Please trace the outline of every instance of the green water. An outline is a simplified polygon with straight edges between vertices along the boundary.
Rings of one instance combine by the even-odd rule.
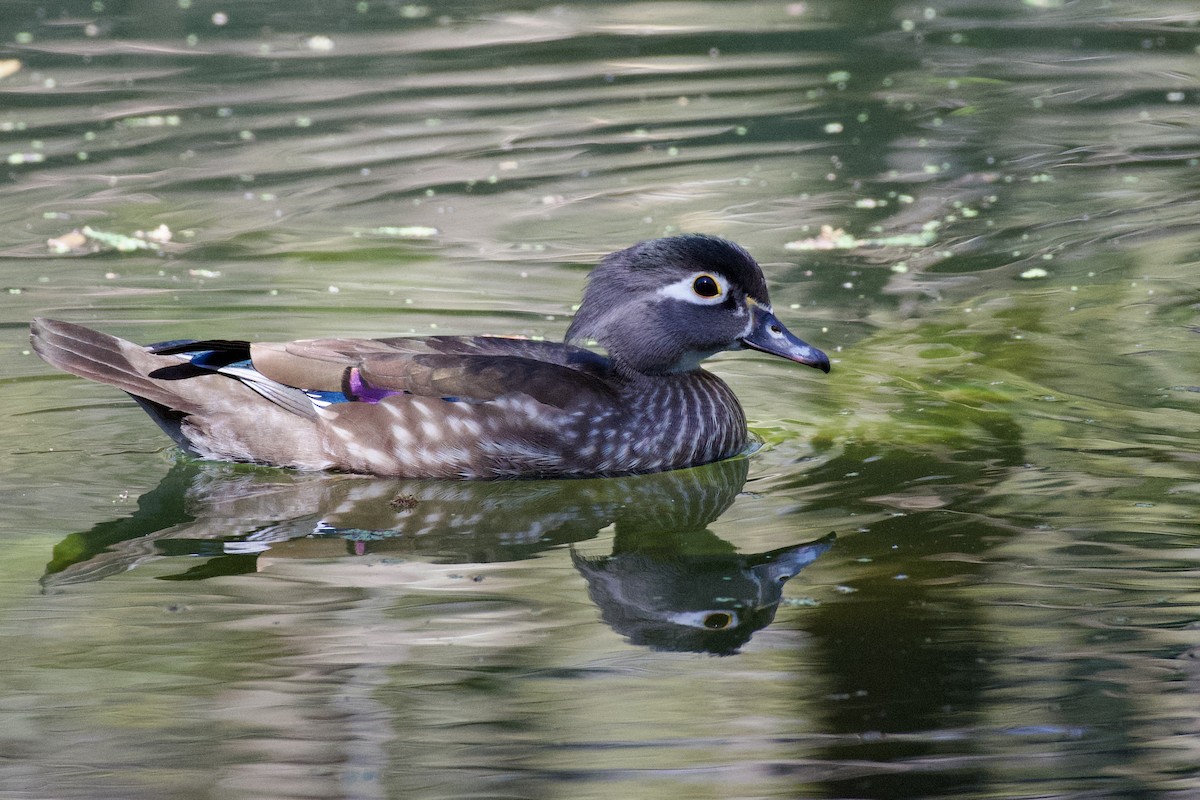
[[[33,798],[554,797],[1190,797],[1199,792],[1200,600],[1196,588],[1200,511],[1200,11],[1190,2],[411,3],[17,2],[0,14],[0,432],[7,446],[0,464],[0,796]],[[49,314],[145,342],[195,336],[262,339],[442,333],[562,336],[591,265],[605,252],[681,230],[734,238],[763,263],[778,316],[835,360],[830,376],[745,352],[710,361],[739,395],[763,447],[747,459],[669,475],[607,481],[465,485],[390,481],[180,462],[164,437],[123,394],[54,372],[28,351],[27,320]],[[120,238],[166,225],[171,240],[120,253]]]

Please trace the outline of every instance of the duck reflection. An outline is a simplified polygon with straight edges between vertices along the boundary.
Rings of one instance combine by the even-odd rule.
[[[441,563],[482,563],[526,559],[551,548],[572,545],[571,556],[604,620],[633,643],[661,649],[731,653],[773,620],[784,583],[831,546],[832,537],[756,554],[742,554],[705,528],[729,508],[746,481],[747,460],[734,459],[693,469],[624,478],[554,481],[458,482],[383,479],[350,475],[312,474],[179,462],[155,489],[140,497],[134,514],[67,537],[58,545],[41,581],[45,591],[59,591],[71,584],[98,580],[168,556],[203,556],[204,560],[181,573],[159,576],[169,580],[189,580],[257,571],[263,552],[273,560],[392,555]],[[573,547],[612,526],[612,554],[603,556],[582,555]]]
[[[671,533],[661,538],[619,536],[611,556],[585,559],[572,550],[574,565],[587,580],[590,598],[598,605],[607,624],[635,644],[666,650],[730,654],[736,652],[756,631],[771,623],[781,599],[784,583],[830,548],[835,537],[831,534],[819,540],[752,555],[712,552],[728,544],[706,531]]]

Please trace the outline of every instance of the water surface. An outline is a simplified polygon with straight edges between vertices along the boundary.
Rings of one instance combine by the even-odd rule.
[[[660,3],[655,4],[67,2],[8,2],[0,28],[0,285],[4,285],[0,489],[8,513],[0,524],[0,795],[20,797],[1189,797],[1198,791],[1196,536],[1200,528],[1198,252],[1200,14],[1188,2]],[[829,377],[745,352],[710,362],[738,393],[763,447],[748,458],[670,475],[606,481],[466,485],[386,481],[180,461],[155,427],[120,393],[53,372],[28,351],[28,319],[51,314],[136,339],[484,333],[561,337],[595,259],[642,238],[696,230],[736,239],[764,264],[775,308],[792,329],[835,358]]]

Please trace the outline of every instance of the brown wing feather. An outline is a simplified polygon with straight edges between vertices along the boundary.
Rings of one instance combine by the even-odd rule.
[[[582,401],[606,402],[616,397],[607,380],[607,362],[589,351],[555,343],[493,337],[416,337],[391,339],[330,339],[275,343],[258,343],[250,346],[254,366],[267,377],[287,385],[325,391],[343,391],[349,368],[359,369],[362,380],[372,387],[431,397],[451,397],[481,403],[514,393],[523,393],[540,402],[560,408]]]
[[[305,352],[293,352],[291,343],[252,343],[250,347],[251,359],[255,368],[266,377],[286,385],[311,390],[337,392],[343,390],[343,379],[348,368],[358,365],[358,359],[348,354],[314,348]]]
[[[301,340],[275,345],[259,345],[286,349],[289,353],[320,360],[344,361],[348,364],[357,363],[358,357],[372,354],[415,355],[425,354],[497,356],[515,356],[531,358],[542,362],[581,366],[589,362],[594,368],[606,360],[585,349],[556,342],[497,336],[437,336],[433,337],[404,337],[373,339],[321,339]]]
[[[615,399],[615,391],[606,383],[595,376],[565,366],[512,356],[435,355],[391,356],[365,356],[359,370],[362,377],[369,386],[404,391],[423,396],[446,397],[482,402],[517,393],[524,394],[544,404],[559,408],[582,402],[603,403]]]

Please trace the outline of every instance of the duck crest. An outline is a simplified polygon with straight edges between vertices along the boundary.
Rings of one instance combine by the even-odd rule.
[[[145,347],[71,323],[40,319],[31,325],[31,341],[38,355],[59,369],[127,391],[184,450],[199,457],[317,470],[327,469],[405,477],[462,478],[584,477],[652,472],[709,463],[744,451],[748,437],[744,413],[730,387],[698,364],[714,352],[750,348],[829,371],[829,358],[789,333],[771,312],[762,271],[743,248],[715,237],[691,235],[644,242],[606,257],[593,272],[565,344],[498,337],[421,337],[378,339],[317,339],[278,343],[252,343],[222,339],[174,341]],[[569,342],[594,339],[607,350],[607,357]]]

